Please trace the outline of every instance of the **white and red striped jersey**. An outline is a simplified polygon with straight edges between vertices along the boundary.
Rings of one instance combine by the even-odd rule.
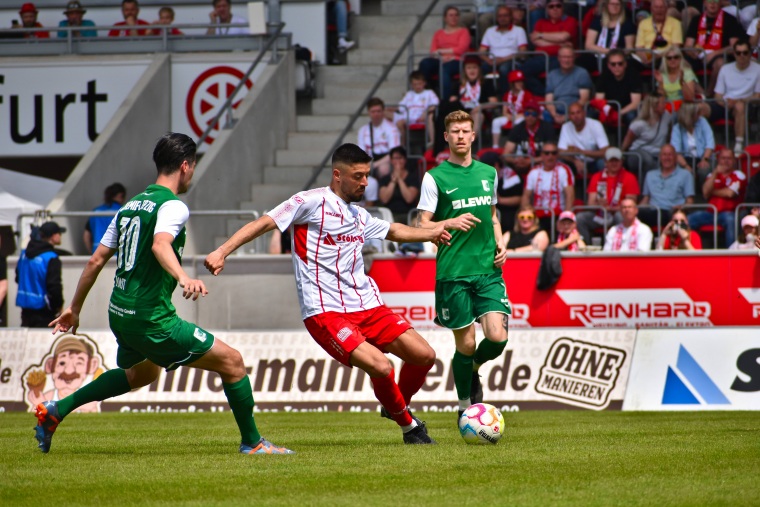
[[[292,225],[292,256],[301,312],[303,319],[329,311],[348,313],[370,309],[383,304],[377,284],[364,272],[362,248],[366,240],[386,238],[390,226],[388,222],[371,216],[366,210],[341,199],[328,186],[298,193],[266,214],[273,219],[280,230],[284,231]]]

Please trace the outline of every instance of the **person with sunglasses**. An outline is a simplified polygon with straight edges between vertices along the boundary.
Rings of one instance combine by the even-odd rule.
[[[712,111],[710,118],[711,122],[724,119],[727,108],[734,121],[734,129],[735,137],[734,154],[742,154],[746,127],[745,122],[745,110],[748,106],[747,99],[760,99],[760,64],[751,61],[750,45],[745,41],[734,43],[734,55],[737,61],[723,66],[719,73],[715,89],[715,96],[716,102],[710,103]]]
[[[635,118],[642,99],[643,85],[640,73],[636,71],[634,67],[628,64],[624,52],[619,49],[614,49],[607,54],[606,67],[599,79],[594,100],[590,101],[590,105],[599,110],[599,119],[602,123],[615,126],[621,117],[623,125],[629,125]]]
[[[483,391],[478,371],[485,362],[499,358],[507,346],[508,320],[511,310],[502,271],[507,256],[502,237],[501,225],[496,214],[497,192],[497,173],[495,168],[472,159],[472,144],[475,138],[472,116],[461,110],[450,113],[445,120],[446,129],[444,136],[449,145],[451,157],[424,175],[418,207],[420,211],[420,227],[428,229],[442,225],[451,232],[450,244],[440,244],[436,258],[436,282],[435,291],[436,323],[453,331],[456,349],[452,361],[453,376],[459,405],[458,417],[472,404],[483,402]],[[474,324],[478,320],[486,338],[477,344]]]
[[[558,160],[559,150],[556,142],[548,142],[543,145],[541,156],[541,164],[533,168],[527,177],[522,199],[522,206],[531,205],[535,208],[543,229],[550,230],[553,218],[558,216],[563,211],[571,211],[575,197],[575,192],[574,188],[575,180],[572,170],[566,165]]]
[[[536,251],[543,252],[548,246],[550,242],[547,232],[541,228],[539,220],[532,205],[521,205],[512,232],[508,231],[504,233],[504,241],[506,245],[507,252],[532,252]]]
[[[546,6],[546,19],[539,19],[529,37],[530,42],[537,51],[545,52],[548,56],[549,71],[559,67],[558,55],[561,47],[568,47],[572,49],[577,47],[578,24],[576,19],[570,16],[565,16],[563,10],[563,4],[561,0],[550,0]],[[545,95],[546,87],[543,80],[538,77],[546,71],[546,57],[542,55],[535,55],[527,59],[523,64],[518,67],[525,75],[527,88],[536,95]]]
[[[704,91],[697,78],[689,62],[684,57],[679,47],[671,47],[664,55],[658,70],[655,71],[654,76],[657,83],[657,89],[659,94],[664,96],[673,106],[673,112],[679,111],[682,103],[695,101],[698,95],[704,95]],[[706,102],[699,103],[700,110],[705,117],[709,117],[710,109]]]

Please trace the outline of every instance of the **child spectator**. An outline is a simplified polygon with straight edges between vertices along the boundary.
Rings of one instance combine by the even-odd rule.
[[[492,129],[493,147],[498,149],[501,145],[500,140],[501,129],[511,130],[516,125],[523,121],[525,105],[536,101],[536,99],[531,92],[525,89],[525,77],[521,70],[512,70],[508,75],[509,89],[502,98],[502,116],[493,119],[492,124]]]
[[[760,233],[758,229],[760,222],[755,215],[746,215],[741,222],[741,230],[739,233],[738,239],[731,244],[728,249],[731,250],[751,250],[755,248],[755,240],[759,237]]]
[[[164,6],[159,9],[159,19],[153,22],[154,25],[163,25],[167,26],[171,25],[174,21],[175,15],[173,8]],[[170,28],[169,31],[169,35],[184,35],[183,32],[176,28]],[[153,35],[162,35],[162,30],[158,28],[153,30]]]
[[[557,241],[554,245],[556,249],[571,251],[581,251],[585,249],[586,245],[576,227],[576,218],[574,213],[570,211],[564,211],[559,215],[559,219],[557,223],[558,234]]]
[[[400,102],[397,111],[394,115],[394,120],[401,135],[401,145],[405,145],[408,133],[408,126],[412,124],[425,124],[427,127],[428,137],[427,142],[432,141],[433,133],[433,115],[436,107],[439,103],[437,95],[431,90],[425,89],[427,81],[423,73],[419,71],[413,71],[409,77],[411,90],[406,93]]]

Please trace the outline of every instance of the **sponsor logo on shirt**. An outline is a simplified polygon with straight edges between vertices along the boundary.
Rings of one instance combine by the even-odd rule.
[[[206,342],[207,335],[205,332],[200,329],[196,327],[194,331],[193,336],[197,339],[202,342]]]
[[[323,241],[324,244],[333,246],[337,246],[337,242],[346,243],[351,243],[355,242],[364,243],[364,237],[344,234],[337,234],[334,239],[328,232]]]
[[[492,202],[492,196],[479,196],[477,197],[471,197],[467,199],[460,199],[452,201],[452,205],[453,209],[460,209],[473,207],[480,206],[490,206]]]
[[[326,211],[325,214],[331,216],[339,218],[342,218],[342,215],[339,213],[330,211]]]
[[[305,201],[300,197],[296,195],[292,197],[292,200],[298,204],[303,204]]]

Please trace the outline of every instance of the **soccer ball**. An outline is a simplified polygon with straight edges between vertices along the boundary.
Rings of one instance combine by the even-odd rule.
[[[459,426],[460,434],[467,444],[495,444],[502,438],[505,423],[504,418],[500,411],[495,407],[489,404],[481,403],[471,405],[465,410],[459,421]]]

